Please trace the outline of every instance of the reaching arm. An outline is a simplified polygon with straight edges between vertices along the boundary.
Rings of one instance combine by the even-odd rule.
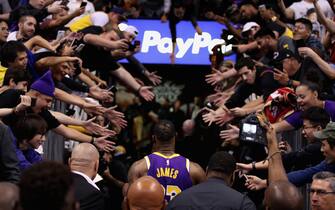
[[[88,69],[82,68],[82,73],[89,77],[89,78],[99,84],[99,83],[105,85],[103,86],[107,86],[107,85],[106,81],[103,80],[98,77],[87,70]],[[89,83],[88,85],[90,86]]]
[[[94,86],[95,85],[97,84],[88,76],[84,73],[80,73],[78,76],[79,79],[90,87]]]
[[[254,41],[246,44],[242,44],[236,45],[237,47],[238,52],[241,53],[248,52],[246,51],[257,49],[258,47],[257,41]]]
[[[323,24],[331,33],[335,33],[335,23],[331,20],[327,18],[326,17],[324,13],[322,11],[320,7],[320,6],[317,1],[313,1],[313,3],[315,8],[316,14],[317,12],[318,19],[322,25]]]
[[[82,8],[79,8],[72,13],[71,14],[67,14],[64,16],[60,17],[56,19],[51,20],[49,23],[45,24],[41,24],[41,29],[45,29],[54,28],[58,26],[64,25],[68,23],[69,21],[78,16],[84,13],[85,11],[85,7],[80,7]]]
[[[284,1],[285,0],[276,0],[278,1],[278,5],[282,12],[285,16],[286,18],[290,19],[294,19],[294,15],[295,15],[293,10],[289,8],[286,8]]]
[[[316,53],[310,48],[306,47],[301,47],[303,48],[299,48],[298,50],[300,54],[300,55],[305,56],[305,55],[309,57],[313,60],[315,64],[317,64],[320,69],[331,79],[335,79],[335,70],[325,61]]]
[[[86,34],[84,37],[84,42],[90,44],[98,46],[103,47],[110,49],[120,49],[118,48],[128,49],[128,45],[126,39],[122,39],[117,41],[112,41],[104,38],[98,35],[92,34]]]
[[[35,65],[36,68],[39,69],[45,69],[52,66],[59,64],[59,63],[68,62],[80,61],[80,59],[76,57],[64,56],[49,56],[44,58],[43,58],[37,61]]]
[[[50,111],[50,112],[61,124],[70,125],[82,126],[84,125],[84,121],[73,118],[66,115],[60,112],[54,111]]]
[[[171,0],[164,0],[164,5],[163,12],[164,10],[164,15],[166,15],[170,12],[171,4]]]
[[[286,131],[294,130],[295,128],[285,120],[282,120],[282,121],[275,123],[272,125],[276,131],[278,133]]]
[[[35,46],[38,46],[42,48],[45,48],[53,52],[55,51],[55,47],[51,45],[48,41],[41,37],[42,36],[36,35],[38,36],[35,36],[30,39],[23,44],[30,50]]]
[[[288,181],[288,180],[283,164],[280,150],[278,148],[278,141],[276,135],[276,131],[272,128],[274,127],[270,126],[267,131],[267,137],[269,154],[268,162],[269,160],[268,169],[268,178],[270,183],[277,181]]]
[[[301,186],[307,183],[310,183],[312,180],[313,175],[321,171],[334,171],[335,169],[335,165],[333,164],[327,164],[326,161],[324,161],[319,164],[313,167],[307,168],[303,170],[295,171],[288,173],[288,178],[291,183],[297,186]]]
[[[55,98],[64,102],[68,104],[72,104],[80,107],[83,108],[86,103],[83,99],[78,96],[73,95],[66,92],[60,89],[56,88],[55,91]]]
[[[112,75],[116,77],[124,84],[130,88],[135,92],[142,86],[139,84],[138,83],[131,74],[122,67],[121,67],[116,70],[112,72]]]
[[[151,86],[141,86],[134,78],[134,77],[121,66],[121,67],[111,73],[115,76],[123,83],[133,90],[134,92],[138,94],[144,99],[147,101],[149,101],[153,100],[155,96],[153,92],[152,91],[151,92],[152,88]]]
[[[227,29],[234,35],[238,38],[241,39],[243,38],[240,31],[235,28],[226,17],[224,17],[217,15],[213,15],[212,19],[222,24],[226,25]]]
[[[8,21],[10,16],[10,13],[6,13],[4,14],[0,14],[0,20],[3,20]]]
[[[254,109],[254,111],[257,111],[259,107],[260,107],[260,108],[264,106],[264,102],[262,98],[263,97],[258,97],[258,98],[254,100],[249,102],[242,107],[242,108],[249,109]]]
[[[96,138],[91,137],[93,136],[89,136],[78,131],[67,127],[62,124],[59,125],[59,126],[53,129],[53,131],[54,131],[60,135],[64,136],[66,138],[81,142],[93,143],[100,151],[101,150],[109,152],[113,150],[114,146],[113,147],[114,143],[106,139],[109,137],[107,136]]]
[[[74,129],[69,128],[61,124],[61,125],[54,129],[53,130],[60,135],[64,136],[66,138],[77,141],[82,142],[90,143],[92,141],[92,137],[82,133]]]
[[[0,111],[0,118],[3,117],[4,117],[13,113],[15,109],[16,108],[1,108]]]

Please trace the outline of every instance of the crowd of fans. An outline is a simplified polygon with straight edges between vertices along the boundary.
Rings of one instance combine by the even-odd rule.
[[[60,209],[219,209],[306,209],[300,187],[307,185],[311,207],[315,210],[335,210],[335,124],[335,87],[335,50],[334,46],[335,20],[335,1],[329,0],[110,0],[0,0],[0,119],[0,193],[0,208],[29,210]],[[171,33],[172,47],[170,55],[171,65],[175,62],[176,39],[178,34],[176,25],[182,20],[190,21],[194,27],[194,33],[203,34],[196,20],[216,21],[222,24],[222,38],[225,42],[214,47],[210,56],[211,72],[203,78],[211,88],[209,95],[196,96],[192,102],[182,100],[170,101],[165,97],[155,101],[154,86],[160,85],[163,78],[143,65],[134,55],[140,51],[140,43],[136,42],[138,28],[125,24],[129,18],[150,18],[168,22]],[[49,162],[44,154],[49,152],[62,153],[61,163]],[[118,61],[125,58],[132,65],[124,65]],[[232,53],[236,54],[236,60],[225,60]],[[288,131],[303,139],[302,146],[297,143],[298,139]],[[52,143],[60,139],[61,150]],[[48,148],[42,146],[46,143],[50,144]]]

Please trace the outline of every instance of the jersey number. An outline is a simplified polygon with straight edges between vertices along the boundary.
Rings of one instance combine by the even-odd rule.
[[[181,193],[181,190],[178,186],[174,185],[167,185],[166,190],[166,195],[169,196],[170,196],[170,201],[176,196],[180,193]]]

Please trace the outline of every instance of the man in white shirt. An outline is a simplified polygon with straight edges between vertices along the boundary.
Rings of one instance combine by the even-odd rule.
[[[288,19],[293,19],[295,20],[306,16],[309,9],[314,8],[313,2],[316,0],[303,0],[294,3],[288,7],[285,6],[284,1],[285,0],[278,0],[278,3],[280,8],[284,14]],[[321,9],[327,18],[331,18],[335,15],[334,14],[327,0],[319,0],[318,2],[321,8]]]
[[[21,17],[18,24],[19,29],[18,31],[14,31],[8,34],[7,41],[14,41],[21,40],[26,41],[33,37],[35,33],[37,23],[35,17],[28,15]]]
[[[69,165],[71,170],[73,174],[75,189],[75,196],[77,201],[79,201],[81,210],[104,210],[104,201],[103,194],[101,193],[99,188],[93,181],[97,174],[99,165],[99,154],[96,148],[92,144],[86,143],[81,143],[74,147],[71,156],[69,160]]]

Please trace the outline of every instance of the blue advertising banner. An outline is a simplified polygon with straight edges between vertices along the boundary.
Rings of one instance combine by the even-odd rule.
[[[177,46],[175,52],[176,60],[175,64],[192,65],[210,65],[209,56],[213,47],[218,44],[222,44],[225,42],[220,37],[222,30],[226,26],[213,21],[198,21],[198,24],[203,31],[202,35],[198,35],[195,30],[190,21],[182,21],[177,24]],[[172,44],[170,31],[168,22],[164,23],[158,20],[129,19],[127,24],[135,26],[139,30],[139,34],[136,39],[141,42],[141,51],[134,56],[141,62],[145,64],[170,64],[170,54],[172,51]],[[225,60],[235,60],[235,54],[225,58]],[[125,62],[123,59],[121,62]]]

